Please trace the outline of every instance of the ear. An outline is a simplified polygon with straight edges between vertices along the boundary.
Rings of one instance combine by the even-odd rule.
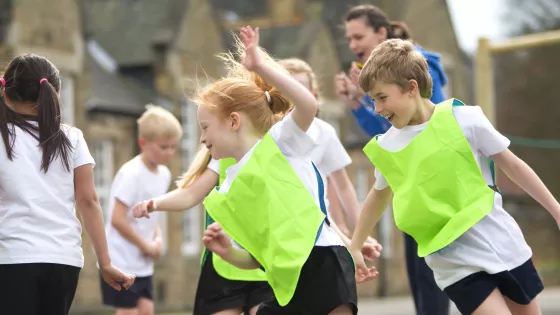
[[[412,79],[410,80],[409,81],[409,90],[408,92],[410,97],[413,98],[417,97],[419,94],[419,89],[417,81],[413,79]]]
[[[386,27],[382,27],[376,32],[374,33],[378,34],[381,38],[382,36],[383,40],[387,40],[388,38],[387,29]]]
[[[146,140],[144,137],[140,136],[138,139],[138,144],[140,148],[144,147],[147,141]]]
[[[230,127],[232,131],[236,131],[240,128],[241,120],[240,114],[236,112],[232,112],[229,118],[231,123]]]

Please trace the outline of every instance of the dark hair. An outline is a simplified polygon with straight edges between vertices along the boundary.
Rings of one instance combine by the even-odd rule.
[[[50,61],[43,57],[32,54],[23,54],[12,60],[5,70],[3,77],[5,83],[3,87],[4,96],[15,104],[35,104],[39,115],[33,116],[17,113],[8,107],[3,98],[0,104],[0,132],[5,145],[8,158],[12,161],[14,154],[13,147],[15,143],[15,127],[17,126],[31,135],[38,141],[42,151],[41,171],[47,172],[52,161],[57,157],[61,157],[67,171],[70,171],[70,163],[69,156],[72,149],[70,141],[61,128],[61,112],[59,94],[61,82],[58,70]],[[29,121],[36,120],[37,125]]]
[[[408,26],[405,22],[401,21],[390,21],[390,25],[392,29],[392,32],[393,38],[396,38],[404,40],[412,40],[412,35]]]
[[[393,34],[391,26],[389,20],[387,16],[382,10],[375,6],[370,4],[364,4],[362,5],[354,6],[347,11],[345,18],[345,22],[347,22],[358,19],[363,18],[368,26],[372,27],[376,33],[382,28],[385,28],[387,32],[387,39],[393,38]]]

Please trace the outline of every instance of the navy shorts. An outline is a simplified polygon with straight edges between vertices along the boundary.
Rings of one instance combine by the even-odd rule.
[[[116,290],[104,281],[100,275],[102,299],[104,305],[112,306],[116,308],[136,308],[140,298],[145,298],[153,301],[153,280],[152,276],[144,277],[137,277],[133,285],[127,290],[123,288],[119,291]]]
[[[497,287],[500,290],[501,294],[518,304],[527,305],[545,288],[533,264],[531,259],[530,259],[518,267],[509,271],[505,271],[495,274],[489,274],[485,272],[474,273],[444,289],[444,290],[457,307],[462,314],[472,314],[486,299]]]

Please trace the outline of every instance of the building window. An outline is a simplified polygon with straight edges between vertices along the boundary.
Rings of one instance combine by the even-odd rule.
[[[181,104],[181,121],[183,129],[183,137],[181,141],[181,153],[183,170],[186,170],[192,162],[199,146],[199,141],[197,115],[197,108],[196,104],[184,98]],[[183,254],[187,256],[198,255],[201,247],[201,206],[198,205],[184,212],[183,221]]]
[[[67,124],[72,125],[74,124],[74,79],[70,76],[61,76],[60,98],[61,100],[61,111],[62,121]]]
[[[94,182],[95,186],[103,213],[105,222],[107,222],[108,206],[108,200],[110,196],[110,191],[113,177],[114,157],[113,145],[112,140],[104,139],[95,141],[93,147],[93,157],[96,163],[94,170]]]

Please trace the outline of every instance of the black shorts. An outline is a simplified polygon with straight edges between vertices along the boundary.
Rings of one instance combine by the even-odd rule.
[[[241,281],[225,279],[218,274],[214,268],[212,260],[212,253],[209,253],[202,268],[197,289],[193,314],[196,315],[209,315],[225,310],[241,308],[247,315],[250,309],[274,297],[272,290],[266,281]]]
[[[28,264],[12,264],[0,265],[0,314],[7,314],[36,315],[49,315],[53,314],[62,315],[68,315],[75,294],[81,269],[77,267],[59,264],[41,263],[30,263]]]
[[[495,274],[489,274],[485,272],[479,272],[468,276],[444,289],[444,291],[456,305],[459,310],[462,314],[472,314],[486,299],[491,294],[494,289],[498,288],[502,294],[517,304],[528,305],[544,288],[543,284],[533,264],[531,259],[520,266],[510,271],[506,271]]]
[[[309,257],[302,269],[296,290],[291,300],[286,306],[282,307],[278,304],[276,299],[271,300],[262,304],[257,311],[257,315],[282,315],[315,314],[319,315],[326,314],[343,305],[349,305],[353,311],[353,314],[357,314],[357,291],[355,279],[355,272],[354,263],[346,247],[342,246],[320,247],[318,246],[313,248]]]
[[[105,282],[100,275],[100,280],[102,297],[102,301],[104,305],[112,306],[116,308],[136,308],[138,304],[138,299],[143,298],[153,300],[153,276],[143,277],[137,277],[133,285],[127,290],[123,288],[119,291],[118,291]]]

